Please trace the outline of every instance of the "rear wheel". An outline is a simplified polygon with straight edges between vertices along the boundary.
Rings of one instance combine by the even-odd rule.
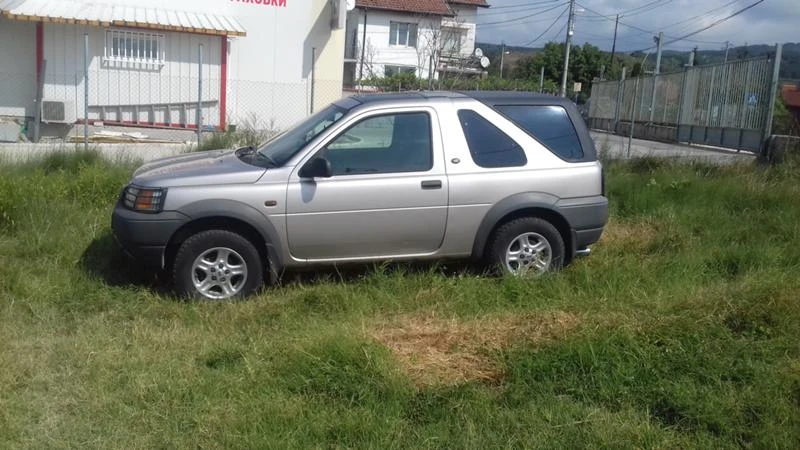
[[[564,261],[565,247],[562,236],[552,224],[545,220],[534,217],[525,217],[510,221],[497,229],[494,233],[487,249],[487,261],[491,267],[498,269],[502,272],[517,276],[539,276],[547,272],[559,270],[563,265]]]
[[[192,236],[182,243],[176,255],[173,272],[173,277],[178,293],[185,296],[209,300],[223,300],[245,297],[255,292],[263,283],[263,264],[258,252],[250,241],[238,234],[223,230],[208,230]]]

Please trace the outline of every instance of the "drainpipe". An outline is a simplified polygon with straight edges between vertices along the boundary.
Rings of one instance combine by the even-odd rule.
[[[359,71],[359,87],[363,78],[363,70],[365,57],[365,53],[367,24],[367,10],[368,9],[364,8],[364,21],[362,37],[360,64]]]

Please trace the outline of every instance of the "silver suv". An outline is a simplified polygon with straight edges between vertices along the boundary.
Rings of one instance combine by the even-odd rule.
[[[127,252],[152,268],[170,274],[179,294],[215,300],[246,296],[265,284],[275,282],[283,270],[349,262],[455,258],[479,260],[513,275],[534,276],[563,267],[599,239],[609,216],[602,169],[592,140],[574,104],[558,97],[512,92],[433,92],[358,96],[338,100],[258,148],[195,153],[153,161],[139,168],[122,192],[112,216],[113,234]]]

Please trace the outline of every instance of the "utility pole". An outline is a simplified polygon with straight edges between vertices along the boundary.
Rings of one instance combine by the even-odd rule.
[[[504,76],[503,71],[504,73],[504,62],[505,48],[505,44],[506,43],[502,42],[501,51],[500,71],[500,77],[502,80]]]
[[[688,67],[693,67],[695,64],[696,53],[698,48],[696,45],[690,53],[688,63],[685,65]]]
[[[728,58],[728,54],[730,42],[728,41],[726,41],[725,44],[725,55],[724,62],[727,63]]]
[[[560,87],[559,96],[566,97],[566,89],[569,66],[569,60],[572,37],[574,33],[573,26],[574,28],[574,12],[575,0],[570,0],[567,30],[564,54],[564,64]]]
[[[613,70],[615,51],[617,37],[617,33],[619,21],[619,14],[617,14],[616,17],[613,42],[612,47],[611,58],[609,70],[610,72]]]
[[[654,71],[653,80],[653,84],[651,101],[650,110],[650,116],[649,121],[653,123],[655,110],[658,78],[660,73],[660,69],[662,53],[663,41],[663,32],[659,32],[658,37],[654,37],[657,43],[657,48],[656,63]]]

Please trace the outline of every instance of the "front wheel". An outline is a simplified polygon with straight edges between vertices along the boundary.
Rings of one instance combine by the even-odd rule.
[[[550,271],[555,271],[563,267],[565,248],[562,236],[552,224],[545,220],[533,217],[524,217],[509,222],[496,229],[488,248],[488,263],[506,273],[516,276],[539,276]]]
[[[185,296],[210,300],[224,300],[245,297],[256,291],[263,284],[263,264],[258,252],[250,241],[238,234],[223,230],[209,230],[190,236],[180,247],[175,258],[173,277],[178,293]]]

